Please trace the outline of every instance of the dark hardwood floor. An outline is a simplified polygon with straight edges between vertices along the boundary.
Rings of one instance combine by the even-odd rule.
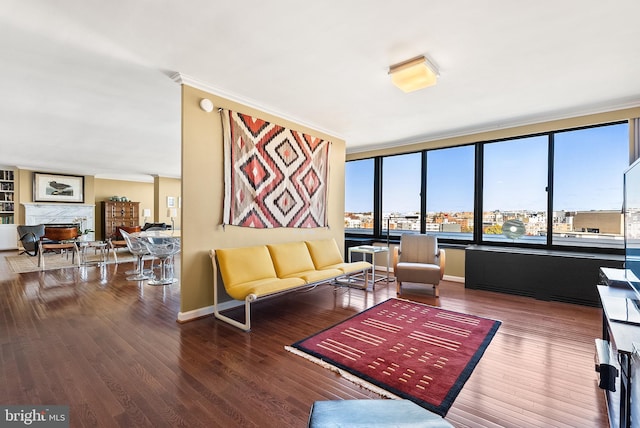
[[[380,398],[333,373],[285,350],[286,346],[395,295],[395,285],[378,284],[374,293],[321,286],[311,291],[293,293],[254,305],[252,331],[248,334],[209,317],[183,324],[175,322],[179,308],[179,285],[156,287],[126,281],[124,273],[132,264],[114,265],[23,274],[12,274],[3,256],[16,254],[6,251],[0,255],[0,404],[70,404],[71,427],[108,427],[305,427],[311,405],[315,400]],[[503,324],[445,419],[459,427],[604,427],[608,424],[603,393],[598,389],[594,369],[594,339],[601,334],[600,309],[466,289],[461,283],[443,282],[438,301],[429,296],[429,291],[408,290],[406,297],[452,310],[503,320]]]

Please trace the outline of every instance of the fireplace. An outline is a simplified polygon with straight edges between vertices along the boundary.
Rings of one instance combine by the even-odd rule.
[[[49,227],[78,227],[83,231],[87,229],[95,230],[95,205],[64,203],[66,204],[36,203],[23,203],[25,215],[25,225],[32,225],[43,224]],[[91,232],[88,237],[88,240],[94,240],[95,233]]]

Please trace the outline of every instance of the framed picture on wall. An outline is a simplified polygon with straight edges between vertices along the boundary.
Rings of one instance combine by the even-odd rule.
[[[80,176],[56,174],[51,174],[38,172],[34,172],[33,179],[33,202],[59,202],[84,203],[84,176]]]
[[[167,207],[170,208],[175,208],[176,204],[175,197],[169,196],[167,198]]]

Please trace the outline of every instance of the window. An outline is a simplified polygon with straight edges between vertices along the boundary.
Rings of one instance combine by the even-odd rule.
[[[619,250],[624,249],[623,198],[623,173],[629,165],[629,123],[622,122],[567,130],[446,148],[346,162],[345,228],[347,233],[364,233],[382,240],[389,234],[395,239],[401,233],[434,233],[445,243],[465,242],[558,248],[587,248],[596,252],[601,248]]]
[[[410,153],[412,154],[399,155],[384,157],[382,165],[382,223],[381,228],[386,235],[387,231],[387,223],[391,231],[396,230],[400,232],[420,232],[420,209],[421,197],[420,193],[421,185],[421,153]]]
[[[374,188],[374,159],[365,159],[345,163],[345,232],[373,234]]]
[[[558,245],[586,246],[624,248],[622,207],[623,203],[623,172],[628,166],[628,124],[624,123],[556,133],[554,137],[553,231],[553,244]]]
[[[473,237],[474,219],[474,179],[475,149],[473,145],[427,151],[427,158],[426,233],[437,233],[440,238],[462,239],[471,241]]]
[[[519,238],[519,242],[539,244],[546,244],[547,213],[548,149],[548,136],[545,135],[484,144],[483,178],[482,240],[506,242],[513,241],[503,234],[503,224],[509,220],[520,220],[524,227],[524,236]]]

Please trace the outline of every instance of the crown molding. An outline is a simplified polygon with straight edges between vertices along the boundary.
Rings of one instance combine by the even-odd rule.
[[[271,106],[263,104],[253,99],[236,94],[225,90],[198,79],[191,77],[177,71],[169,77],[177,83],[183,85],[187,85],[212,94],[244,105],[264,112],[315,130],[345,141],[344,137],[331,130],[324,128],[318,124],[300,119],[278,110]]]
[[[125,181],[153,183],[154,179],[152,175],[148,174],[129,173],[125,172],[117,173],[97,173],[93,171],[89,171],[82,169],[75,169],[45,168],[22,165],[17,165],[14,169],[35,172],[44,172],[54,174],[64,174],[84,176],[91,176],[97,179],[116,180]],[[182,177],[170,177],[179,179]]]
[[[153,183],[154,181],[153,176],[144,174],[97,174],[93,177],[97,179],[110,180],[129,181],[134,182]]]

